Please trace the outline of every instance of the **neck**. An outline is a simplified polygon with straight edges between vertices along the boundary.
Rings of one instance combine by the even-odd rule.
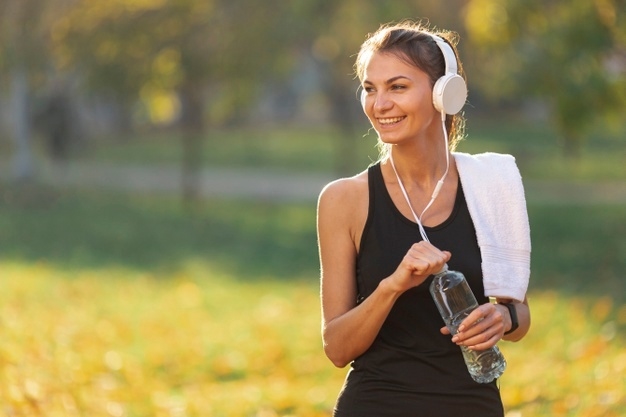
[[[448,167],[448,160],[449,156],[447,147],[444,147],[444,139],[433,141],[424,146],[419,146],[419,150],[414,146],[407,148],[408,147],[393,146],[390,152],[388,160],[394,170],[402,181],[405,187],[410,190],[418,188],[425,192],[432,192],[435,186],[445,173]]]
[[[424,214],[434,202],[438,195],[443,185],[444,180],[448,170],[448,166],[446,166],[446,170],[441,178],[437,183],[433,189],[433,191],[429,201],[420,214],[416,213],[411,202],[411,199],[406,188],[403,183],[394,164],[393,155],[390,155],[390,159],[389,161],[397,179],[398,185],[415,220],[419,227],[420,233],[425,242],[429,240],[421,221]]]

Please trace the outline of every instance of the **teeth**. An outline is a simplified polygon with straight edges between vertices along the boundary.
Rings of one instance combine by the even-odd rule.
[[[378,119],[379,123],[382,124],[392,124],[400,121],[404,119],[404,117],[397,117],[395,118],[390,118]]]

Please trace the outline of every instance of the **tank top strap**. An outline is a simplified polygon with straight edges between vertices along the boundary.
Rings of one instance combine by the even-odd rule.
[[[386,188],[382,174],[380,162],[378,162],[368,167],[368,177],[369,199],[369,216],[373,215],[376,203],[386,192]]]

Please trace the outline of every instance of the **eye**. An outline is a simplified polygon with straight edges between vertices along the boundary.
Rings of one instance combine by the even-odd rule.
[[[393,90],[401,90],[406,89],[406,86],[402,84],[393,84],[390,89]]]
[[[370,86],[364,86],[363,89],[364,92],[369,93],[373,92],[374,90],[374,88]]]

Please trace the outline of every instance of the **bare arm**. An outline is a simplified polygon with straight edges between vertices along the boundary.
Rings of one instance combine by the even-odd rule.
[[[376,290],[365,300],[357,306],[356,301],[357,297],[356,278],[357,236],[364,224],[367,213],[367,194],[356,180],[351,179],[333,183],[326,187],[320,196],[318,207],[318,239],[320,255],[321,272],[322,332],[325,353],[336,366],[343,367],[362,354],[370,347],[398,297],[409,288],[419,285],[431,274],[438,271],[450,257],[449,252],[442,252],[425,242],[421,242],[411,247],[395,272],[390,276],[382,280]]]

